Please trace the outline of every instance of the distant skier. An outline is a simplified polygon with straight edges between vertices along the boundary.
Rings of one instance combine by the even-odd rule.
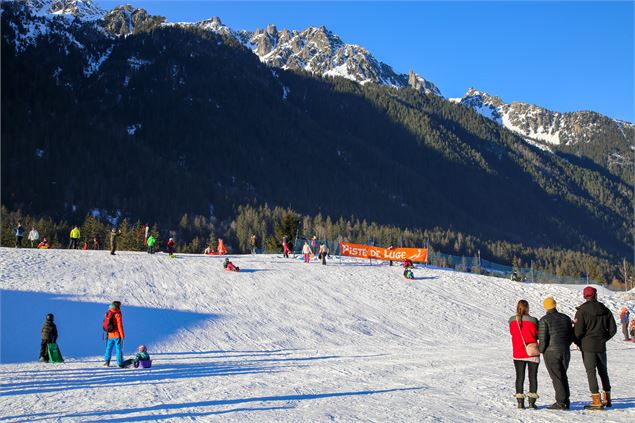
[[[508,320],[510,334],[512,338],[513,356],[513,360],[516,373],[515,387],[516,389],[517,407],[523,409],[525,408],[524,400],[525,396],[524,391],[524,384],[526,371],[528,368],[529,380],[528,406],[531,408],[536,408],[538,382],[537,378],[540,359],[540,353],[537,346],[538,334],[538,319],[529,315],[529,303],[525,300],[521,300],[517,303],[516,314]]]
[[[49,249],[50,247],[48,241],[46,237],[44,237],[42,241],[37,245],[37,249]]]
[[[69,249],[79,249],[80,230],[78,226],[74,226],[74,227],[70,232],[70,236]]]
[[[630,341],[629,333],[628,328],[629,323],[630,313],[627,307],[623,306],[621,310],[620,315],[620,319],[624,341]]]
[[[39,361],[44,362],[49,362],[48,351],[48,343],[56,343],[58,337],[58,333],[57,328],[54,322],[54,314],[47,314],[46,318],[41,330],[41,345],[40,352]]]
[[[30,242],[31,248],[35,248],[38,244],[39,238],[39,233],[33,225],[32,228],[28,235],[28,239]]]
[[[289,258],[289,253],[291,252],[289,248],[288,239],[286,235],[282,238],[283,253],[283,257],[285,258]]]
[[[174,238],[169,238],[168,242],[167,243],[167,251],[170,256],[174,256],[175,247],[175,243],[173,239]]]
[[[21,248],[22,244],[22,240],[24,236],[25,231],[21,224],[22,223],[18,223],[15,229],[15,236],[16,240],[15,245],[16,248]]]
[[[148,254],[152,254],[154,253],[153,248],[156,243],[156,239],[153,235],[149,235],[146,240],[147,248],[147,252]]]
[[[250,239],[251,254],[254,255],[256,254],[256,241],[257,241],[255,233],[254,235],[253,233]]]
[[[111,249],[110,253],[111,255],[115,255],[117,247],[117,239],[121,234],[121,230],[117,230],[113,227],[110,234],[110,243]]]
[[[304,258],[304,262],[307,263],[311,262],[310,261],[310,257],[312,253],[312,251],[307,241],[306,243],[306,240],[302,249],[302,253]]]
[[[326,245],[327,244],[322,243],[319,247],[318,254],[319,259],[321,259],[322,263],[322,265],[326,265],[326,258],[328,254],[328,249]]]
[[[117,301],[113,301],[104,317],[103,328],[107,333],[107,342],[106,351],[104,357],[104,366],[107,368],[110,364],[113,348],[115,348],[115,353],[118,366],[123,368],[123,354],[122,356],[123,343],[125,336],[121,308],[121,302]]]
[[[223,265],[224,269],[228,271],[238,272],[240,271],[239,267],[235,266],[228,258],[225,258]]]
[[[583,291],[584,303],[576,309],[574,329],[575,341],[582,353],[583,362],[586,372],[592,400],[591,404],[585,405],[585,409],[601,409],[612,406],[610,393],[611,389],[607,365],[606,342],[616,334],[617,328],[614,317],[609,309],[597,300],[597,290],[590,286],[586,286]],[[600,377],[604,393],[604,400],[601,399],[596,373],[596,369]]]

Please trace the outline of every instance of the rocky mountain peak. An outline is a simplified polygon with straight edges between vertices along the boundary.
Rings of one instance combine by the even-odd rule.
[[[86,20],[95,20],[103,18],[105,11],[98,6],[91,0],[25,0],[25,3],[32,13],[39,15],[64,15],[76,17]]]
[[[164,22],[165,18],[158,16],[149,15],[145,9],[137,8],[128,4],[116,7],[104,15],[104,27],[109,34],[117,36],[123,36],[145,30],[149,29]]]

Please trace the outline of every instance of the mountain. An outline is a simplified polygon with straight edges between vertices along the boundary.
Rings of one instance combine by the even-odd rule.
[[[24,1],[33,13],[40,16],[67,16],[87,21],[102,19],[104,15],[105,11],[90,0],[8,0],[11,1]]]
[[[635,136],[635,125],[608,117],[592,111],[585,111],[562,113],[554,112],[540,106],[519,102],[506,103],[500,98],[478,90],[471,87],[463,97],[450,100],[468,107],[514,132],[532,144],[549,151],[554,150],[582,155],[590,158],[600,165],[606,166],[608,153],[616,152],[628,152]]]
[[[22,3],[4,1],[2,17],[2,204],[12,209],[49,214],[75,220],[98,208],[108,214],[173,223],[184,213],[221,217],[232,215],[239,204],[267,204],[293,207],[302,213],[354,216],[378,222],[423,228],[446,227],[492,239],[508,240],[528,245],[573,248],[612,258],[629,254],[632,191],[626,183],[600,167],[595,167],[530,147],[516,135],[470,109],[409,87],[370,83],[361,84],[346,78],[316,78],[314,71],[273,68],[246,46],[245,41],[214,19],[193,24],[170,24],[126,5],[104,15],[104,19],[87,21],[34,14]],[[411,82],[425,86],[413,73]],[[325,43],[337,44],[327,34]]]

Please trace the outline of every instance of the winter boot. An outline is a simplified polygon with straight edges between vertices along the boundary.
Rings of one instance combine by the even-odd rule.
[[[109,367],[110,365],[110,360],[106,360],[103,365],[105,367]]]
[[[550,410],[566,410],[570,408],[564,403],[559,403],[557,402],[547,407],[546,408]]]
[[[603,403],[602,405],[600,393],[595,393],[591,395],[592,399],[592,403],[584,406],[584,409],[597,410],[603,410],[604,408]]]
[[[611,393],[606,391],[604,391],[604,398],[602,402],[602,403],[604,406],[605,407],[612,407],[611,397]]]
[[[537,409],[536,405],[536,401],[539,397],[537,393],[529,393],[527,394],[528,400],[528,407],[532,409]]]
[[[520,409],[525,409],[525,406],[524,401],[525,395],[521,393],[519,394],[515,394],[515,396],[517,400],[517,408]]]

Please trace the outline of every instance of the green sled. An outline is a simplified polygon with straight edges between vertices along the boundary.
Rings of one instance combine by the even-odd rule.
[[[55,343],[49,343],[47,346],[49,359],[49,363],[60,363],[64,362],[64,361],[59,348],[57,344]]]

